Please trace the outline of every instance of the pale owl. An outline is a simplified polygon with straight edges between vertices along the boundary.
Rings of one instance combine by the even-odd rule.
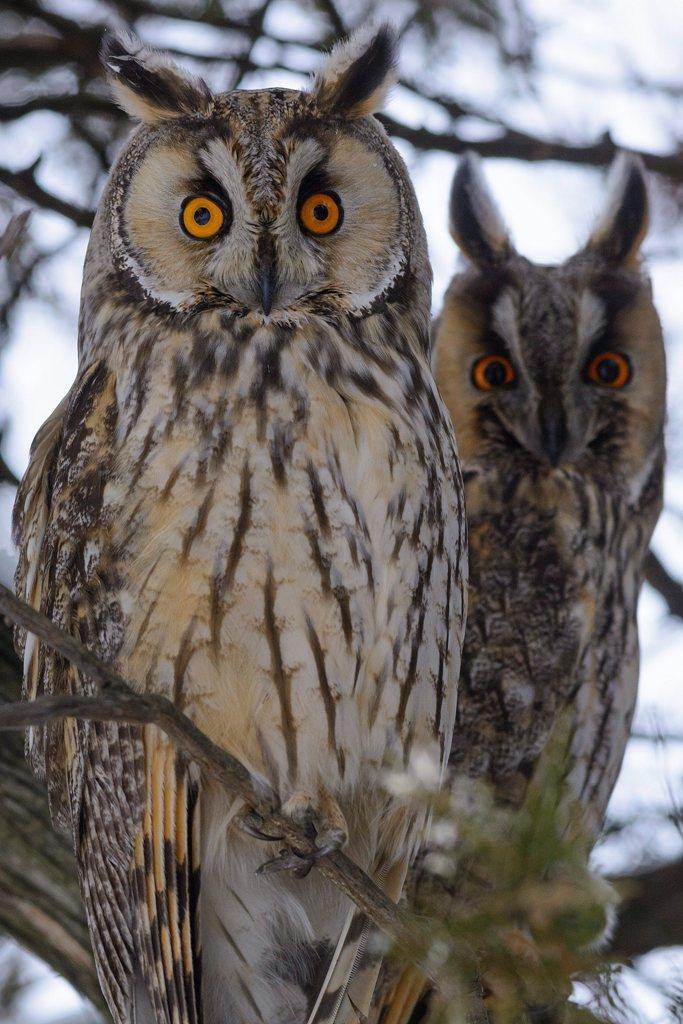
[[[168,695],[210,736],[274,789],[287,812],[315,833],[321,854],[342,844],[394,899],[423,833],[423,814],[383,789],[382,770],[407,764],[418,748],[443,764],[450,750],[465,605],[466,567],[462,486],[453,431],[430,370],[430,275],[422,223],[404,165],[372,112],[381,103],[396,60],[393,35],[383,27],[335,48],[307,92],[273,89],[219,94],[132,39],[107,39],[103,56],[118,102],[140,123],[113,168],[97,213],[84,269],[77,380],[38,435],[17,500],[18,592],[108,660],[139,689]],[[304,878],[255,874],[270,850],[240,827],[242,808],[200,776],[157,729],[67,721],[29,738],[31,760],[46,776],[54,820],[72,828],[99,977],[116,1024],[291,1024],[362,1019],[377,968],[362,916],[314,870]],[[89,689],[69,665],[30,637],[21,637],[27,697]]]

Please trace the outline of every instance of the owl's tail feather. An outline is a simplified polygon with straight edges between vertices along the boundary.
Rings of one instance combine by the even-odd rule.
[[[364,1024],[368,1016],[382,961],[381,953],[375,948],[376,929],[361,910],[354,908],[349,911],[323,984],[307,1024]],[[382,867],[373,873],[374,879],[392,899],[397,899],[401,892],[407,871],[407,860],[402,859],[387,869]]]
[[[156,1024],[154,1010],[143,978],[139,975],[137,975],[133,984],[131,1024]]]
[[[145,730],[146,797],[141,830],[135,843],[134,884],[137,899],[138,947],[147,1000],[138,993],[134,1000],[142,1024],[147,1024],[150,1009],[154,1012],[149,1024],[200,1024],[200,972],[201,956],[197,916],[199,888],[199,788],[191,770],[176,755],[171,744],[154,727]]]
[[[381,1007],[377,1016],[378,1024],[409,1024],[418,1005],[429,992],[429,985],[422,973],[412,966],[407,966],[402,972],[392,990],[384,997]]]

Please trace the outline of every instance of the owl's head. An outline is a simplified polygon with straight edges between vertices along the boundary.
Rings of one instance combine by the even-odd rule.
[[[103,59],[118,103],[140,123],[114,168],[96,220],[94,247],[100,255],[106,250],[120,279],[141,300],[184,315],[212,307],[263,320],[291,320],[303,315],[368,314],[402,292],[428,310],[430,282],[421,221],[405,167],[373,113],[381,104],[395,72],[396,40],[388,26],[354,36],[334,49],[307,91],[271,89],[212,94],[205,82],[182,71],[165,55],[143,46],[133,37],[108,37],[103,45]]]
[[[661,445],[665,402],[665,364],[661,327],[652,299],[650,283],[639,262],[639,249],[647,228],[648,206],[645,173],[639,160],[622,153],[612,166],[605,208],[585,246],[560,266],[541,266],[517,254],[473,156],[464,157],[455,174],[450,199],[450,229],[467,262],[467,268],[451,281],[437,326],[437,378],[455,423],[463,461],[493,461],[499,470],[507,466],[549,472],[569,466],[597,478],[623,480],[645,472],[651,456]]]

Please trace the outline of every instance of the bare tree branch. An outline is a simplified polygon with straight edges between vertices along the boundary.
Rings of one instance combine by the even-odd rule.
[[[550,161],[556,161],[586,166],[601,167],[607,166],[619,152],[619,147],[608,132],[596,141],[586,145],[571,144],[558,140],[544,139],[510,127],[499,121],[501,134],[493,139],[474,141],[465,140],[453,132],[438,132],[427,129],[408,126],[390,116],[383,114],[378,117],[385,125],[389,133],[408,142],[419,150],[440,151],[459,155],[470,149],[487,158],[517,159],[532,163]],[[672,182],[683,183],[683,151],[662,155],[642,150],[633,150],[651,171],[667,176]]]
[[[19,599],[7,588],[0,584],[0,609],[10,621],[31,632],[73,664],[98,687],[97,696],[48,696],[24,703],[10,704],[0,707],[0,730],[21,729],[65,717],[157,725],[202,769],[253,810],[249,820],[266,836],[281,839],[297,854],[304,856],[318,853],[314,842],[290,820],[275,811],[273,794],[264,792],[240,762],[210,740],[169,700],[159,695],[136,693],[117,672],[90,652],[75,638],[57,627],[46,617]],[[380,928],[404,946],[410,945],[410,925],[407,918],[365,873],[342,852],[338,851],[319,858],[317,866],[321,873],[341,889]]]
[[[58,213],[74,222],[79,227],[91,227],[94,213],[60,198],[44,190],[35,179],[33,166],[20,171],[12,171],[0,166],[0,183],[9,187],[24,198],[38,206]]]
[[[621,958],[628,960],[665,946],[683,946],[683,857],[673,862],[645,870],[637,874],[617,877],[612,879],[625,899],[620,909],[617,927],[611,943],[611,951]]]
[[[671,576],[669,572],[653,551],[650,551],[646,558],[644,567],[645,579],[665,600],[670,614],[683,619],[683,585]]]

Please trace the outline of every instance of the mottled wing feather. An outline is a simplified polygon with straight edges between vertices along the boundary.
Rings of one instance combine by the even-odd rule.
[[[359,908],[352,908],[349,916],[324,987],[324,994],[319,998],[317,1006],[310,1018],[309,1024],[362,1024],[367,1020],[382,963],[381,944],[375,928]],[[388,868],[382,867],[372,873],[374,881],[395,901],[400,897],[409,864],[406,857],[402,857]]]
[[[144,746],[146,789],[142,826],[135,843],[135,894],[138,906],[138,955],[159,1022],[171,1024],[199,1024],[200,948],[197,924],[197,909],[199,890],[199,820],[198,779],[196,773],[179,758],[172,746],[156,728],[145,730]]]
[[[29,739],[29,754],[35,771],[46,776],[54,824],[73,829],[81,883],[100,983],[117,1024],[198,1024],[199,950],[196,919],[199,887],[198,780],[157,731],[116,724],[64,721]],[[116,422],[115,380],[104,364],[96,363],[82,370],[68,395],[38,433],[15,506],[14,531],[20,554],[16,580],[17,593],[108,661],[115,661],[121,634],[121,611],[111,597],[118,575],[117,556],[110,542],[104,488],[114,468],[112,438]],[[16,642],[24,657],[24,697],[31,700],[42,694],[88,692],[91,684],[50,650],[18,630]],[[143,1008],[136,994],[147,991]]]
[[[13,537],[20,550],[15,579],[16,594],[36,609],[42,607],[42,578],[40,571],[41,551],[49,514],[52,483],[52,470],[56,457],[69,398],[68,394],[39,430],[32,444],[29,465],[17,493],[13,516]],[[38,695],[41,679],[39,671],[39,644],[34,636],[17,627],[15,631],[15,644],[23,662],[23,699],[33,699]],[[30,728],[27,733],[26,753],[35,773],[43,777],[45,770],[44,729]]]

